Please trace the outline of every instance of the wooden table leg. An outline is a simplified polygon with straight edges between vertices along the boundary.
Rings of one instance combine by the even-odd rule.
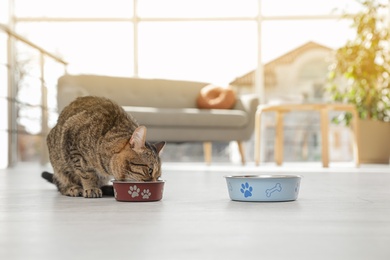
[[[353,139],[352,142],[353,151],[353,155],[356,167],[359,167],[360,165],[359,151],[358,138],[358,114],[356,110],[357,109],[354,109],[350,111],[352,114],[352,118],[351,123]]]
[[[275,152],[274,157],[275,155],[275,161],[278,166],[279,166],[282,164],[283,160],[283,147],[284,139],[283,126],[284,112],[280,111],[277,111],[276,114],[276,127],[275,146]]]
[[[255,165],[258,166],[260,162],[260,158],[261,140],[261,120],[262,112],[263,111],[259,110],[256,112],[255,119],[255,156],[254,154],[255,160]]]
[[[207,165],[210,165],[211,164],[212,152],[212,143],[210,142],[204,142],[203,144],[204,154],[204,158]]]
[[[246,162],[245,157],[245,151],[243,141],[237,141],[237,143],[239,151],[241,157],[241,161],[242,165],[245,165]]]
[[[321,135],[322,145],[322,161],[323,167],[328,167],[329,165],[329,147],[328,149],[329,141],[329,137],[328,139],[329,131],[329,126],[328,109],[324,108],[323,107],[320,111],[321,123]]]

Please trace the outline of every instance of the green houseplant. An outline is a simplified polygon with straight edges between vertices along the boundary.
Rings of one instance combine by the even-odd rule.
[[[360,118],[359,126],[361,142],[372,143],[376,146],[379,144],[374,144],[375,133],[368,132],[365,125],[370,124],[375,124],[374,128],[382,127],[381,135],[379,142],[383,142],[386,146],[378,152],[382,154],[383,158],[377,159],[372,157],[367,160],[362,158],[363,154],[359,152],[362,162],[383,162],[388,163],[390,154],[390,110],[390,39],[389,26],[388,22],[383,15],[388,13],[386,6],[375,0],[360,0],[361,7],[361,11],[352,16],[352,28],[355,30],[356,34],[354,39],[347,41],[345,45],[336,50],[334,62],[330,68],[329,79],[329,85],[327,90],[334,101],[355,104]],[[344,122],[348,125],[351,115],[349,114],[344,114],[332,120],[337,123]],[[360,150],[362,153],[366,149],[365,145],[360,145]],[[345,15],[344,18],[351,18],[351,15]]]

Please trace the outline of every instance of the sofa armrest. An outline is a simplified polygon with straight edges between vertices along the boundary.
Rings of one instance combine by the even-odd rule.
[[[238,97],[236,102],[235,109],[239,109],[245,111],[250,114],[252,114],[254,115],[260,102],[259,103],[259,99],[258,95],[254,94],[245,94]]]

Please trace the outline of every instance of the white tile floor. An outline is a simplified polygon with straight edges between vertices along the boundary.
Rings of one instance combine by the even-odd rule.
[[[208,167],[200,163],[169,163],[163,165],[163,177],[167,180],[163,200],[158,202],[138,203],[116,202],[114,198],[108,197],[99,199],[70,198],[59,195],[53,186],[40,178],[40,171],[48,168],[29,164],[6,170],[0,170],[0,259],[192,259],[333,259],[354,260],[365,259],[390,259],[390,165],[364,165],[358,169],[350,165],[332,165],[326,170],[319,164],[286,164],[282,167],[276,167],[272,164],[256,167],[225,164],[214,164]],[[233,202],[229,198],[223,176],[227,174],[242,174],[281,173],[292,174],[299,173],[304,176],[298,200],[293,202],[263,203]]]

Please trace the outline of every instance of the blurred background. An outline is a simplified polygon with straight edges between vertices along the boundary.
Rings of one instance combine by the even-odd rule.
[[[334,51],[356,35],[350,27],[352,20],[343,18],[344,13],[353,14],[363,8],[356,0],[333,0],[321,1],[299,0],[77,0],[0,0],[0,167],[4,168],[24,161],[41,161],[47,133],[55,124],[58,116],[56,96],[57,79],[66,73],[75,74],[94,74],[116,76],[189,80],[234,86],[239,94],[258,93],[263,103],[282,102],[315,102],[327,100],[324,90]],[[285,116],[285,161],[319,161],[321,157],[319,126],[319,116],[314,113],[303,112]],[[163,155],[165,161],[203,161],[202,143],[168,144]],[[331,160],[351,160],[352,156],[348,137],[349,133],[344,126],[332,125],[331,130]],[[238,161],[229,143],[213,144],[213,161]],[[266,134],[265,161],[273,161],[274,129],[272,115],[265,119]],[[253,140],[249,140],[247,146],[248,159],[253,159]],[[384,8],[383,15],[387,17],[390,12]]]

